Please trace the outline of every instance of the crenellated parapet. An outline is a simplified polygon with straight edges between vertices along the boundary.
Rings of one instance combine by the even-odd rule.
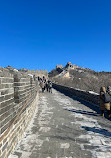
[[[32,118],[35,111],[37,105],[38,93],[39,88],[38,87],[38,81],[36,80],[31,76],[30,76],[26,73],[17,71],[16,69],[11,69],[13,68],[8,69],[4,68],[0,68],[0,157],[8,158],[9,155],[15,147],[18,142],[21,138],[28,125]]]
[[[26,72],[24,73],[35,75],[35,77],[39,77],[37,76],[41,77],[45,76],[48,77],[48,73],[47,70],[41,70],[43,69],[39,70],[38,69],[36,70],[29,70],[22,68],[24,69],[18,70],[21,72]]]

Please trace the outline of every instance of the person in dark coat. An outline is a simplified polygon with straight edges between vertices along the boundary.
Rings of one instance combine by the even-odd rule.
[[[48,93],[48,81],[46,81],[46,87]]]
[[[49,93],[52,93],[52,82],[50,81],[48,81],[48,89]]]
[[[105,103],[104,100],[104,95],[106,92],[106,88],[105,87],[101,87],[100,90],[100,104],[101,116],[105,117],[104,116],[104,114],[105,108],[107,110],[108,118],[110,117],[110,101],[109,103]]]
[[[111,86],[108,86],[107,88],[107,92],[110,96],[111,98]],[[111,100],[110,103],[110,113],[109,117],[111,117]]]

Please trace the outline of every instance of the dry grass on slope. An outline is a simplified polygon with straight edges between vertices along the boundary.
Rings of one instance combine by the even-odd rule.
[[[77,70],[69,70],[70,78],[66,78],[61,76],[57,77],[56,75],[56,77],[52,77],[52,80],[59,83],[60,84],[75,88],[76,88],[88,91],[93,91],[97,93],[99,93],[100,87],[103,86],[108,87],[106,86],[111,86],[111,72],[97,72],[89,70],[83,70],[85,71]]]

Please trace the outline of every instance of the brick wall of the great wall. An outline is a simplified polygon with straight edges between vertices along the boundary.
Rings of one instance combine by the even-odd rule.
[[[74,96],[78,98],[91,103],[94,104],[99,107],[99,94],[89,92],[77,89],[76,89],[69,87],[61,85],[60,85],[57,83],[53,83],[53,88],[57,89],[57,90],[69,95]]]
[[[9,155],[13,150],[17,143],[21,138],[33,115],[37,105],[38,95],[38,83],[31,77],[23,73],[17,72],[9,72],[11,71],[3,68],[0,68],[0,158],[7,158]]]

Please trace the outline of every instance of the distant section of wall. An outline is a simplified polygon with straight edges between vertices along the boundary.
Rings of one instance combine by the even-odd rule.
[[[0,68],[0,158],[7,158],[16,145],[17,143],[21,138],[33,115],[36,108],[37,101],[38,97],[38,84],[36,80],[30,76],[29,76],[25,73],[15,72],[4,68]]]
[[[67,69],[74,69],[78,68],[78,66],[71,63],[72,62],[67,62],[66,66],[64,67]]]
[[[22,69],[18,71],[29,73],[28,74],[36,75],[34,76],[36,77],[40,76],[38,77],[44,77],[42,76],[48,77],[48,73],[47,70],[30,70]]]
[[[79,90],[72,88],[57,84],[53,83],[53,88],[57,89],[57,90],[62,92],[65,93],[75,96],[88,102],[95,104],[99,106],[99,94],[95,94],[93,93],[80,90]]]
[[[63,69],[63,65],[56,65],[56,69],[60,68]]]

